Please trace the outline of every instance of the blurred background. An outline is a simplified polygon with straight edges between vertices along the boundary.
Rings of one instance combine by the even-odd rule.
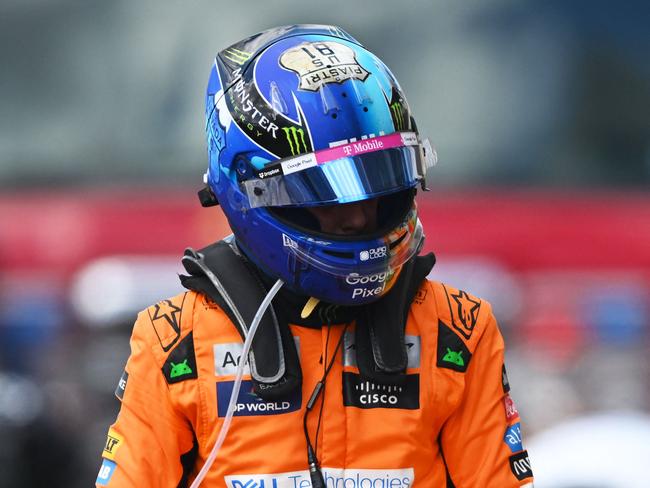
[[[176,276],[184,247],[202,247],[229,233],[219,208],[201,209],[196,196],[207,161],[204,143],[204,88],[215,52],[242,38],[272,26],[296,23],[339,24],[383,59],[401,81],[421,130],[438,149],[440,163],[427,175],[432,191],[418,196],[428,245],[439,258],[431,276],[491,300],[506,339],[508,370],[538,488],[611,488],[648,486],[644,468],[650,456],[650,39],[648,2],[469,0],[279,2],[35,0],[4,0],[0,5],[0,440],[0,487],[80,487],[94,484],[107,428],[119,410],[114,391],[129,352],[128,339],[136,311],[182,290]]]

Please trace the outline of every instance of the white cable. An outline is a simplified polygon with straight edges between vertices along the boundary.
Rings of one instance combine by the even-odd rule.
[[[247,332],[240,361],[236,372],[236,376],[230,398],[225,418],[215,443],[206,461],[192,484],[190,488],[198,488],[212,465],[224,441],[230,426],[236,405],[242,379],[244,368],[248,361],[248,356],[254,336],[264,313],[270,304],[270,302],[284,283],[282,280],[278,279],[266,296],[260,305]]]

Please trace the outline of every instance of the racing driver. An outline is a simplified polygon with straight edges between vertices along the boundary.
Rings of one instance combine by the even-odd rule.
[[[142,310],[133,328],[130,356],[116,391],[122,407],[114,424],[109,428],[96,485],[101,487],[356,488],[500,488],[532,486],[531,464],[522,444],[519,415],[512,399],[503,361],[504,344],[489,303],[465,291],[427,278],[434,264],[434,254],[419,255],[425,238],[414,198],[418,186],[426,190],[425,173],[435,162],[435,152],[420,134],[400,84],[384,63],[338,26],[294,25],[271,29],[231,45],[217,54],[208,82],[206,98],[206,128],[209,162],[199,200],[204,206],[221,205],[233,235],[201,250],[187,249],[182,259],[186,272],[180,279],[187,291]]]

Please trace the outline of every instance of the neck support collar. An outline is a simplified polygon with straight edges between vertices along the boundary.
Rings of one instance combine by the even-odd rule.
[[[421,284],[435,263],[434,254],[411,259],[405,266],[397,282],[386,296],[374,303],[357,307],[341,307],[321,302],[307,319],[300,318],[300,310],[309,297],[301,297],[284,290],[275,299],[264,315],[252,344],[249,361],[255,393],[265,400],[277,400],[302,385],[302,374],[296,349],[288,323],[310,327],[320,327],[323,323],[332,324],[356,321],[357,364],[362,375],[378,383],[395,384],[403,380],[407,364],[407,358],[404,331],[410,305]],[[185,288],[205,294],[223,309],[244,340],[255,311],[266,295],[269,287],[266,279],[237,249],[231,236],[198,251],[188,248],[185,252],[182,262],[189,275],[180,275],[181,283]]]

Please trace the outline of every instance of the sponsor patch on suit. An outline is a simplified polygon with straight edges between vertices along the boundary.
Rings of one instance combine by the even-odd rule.
[[[301,392],[296,389],[284,398],[274,401],[268,401],[264,400],[255,394],[252,381],[242,381],[237,400],[235,410],[233,416],[246,416],[277,415],[292,412],[300,409],[301,405]],[[234,381],[223,381],[216,384],[217,392],[217,407],[218,417],[225,417],[227,412],[229,400],[233,389]]]
[[[102,486],[107,485],[111,478],[117,466],[115,462],[107,459],[103,459],[103,462],[101,466],[96,480],[96,484]]]
[[[518,480],[522,480],[533,476],[532,470],[529,457],[527,451],[523,451],[510,456],[509,461],[512,472]]]
[[[129,376],[127,371],[125,370],[124,370],[121,376],[117,386],[115,392],[116,397],[122,402],[123,398],[126,388]]]
[[[344,405],[354,407],[365,409],[381,408],[402,409],[418,409],[420,405],[419,402],[419,374],[405,375],[405,380],[402,384],[396,385],[390,385],[380,384],[365,378],[358,374],[347,372],[343,372],[343,395]]]
[[[390,469],[367,469],[347,468],[349,469],[323,467],[322,472],[326,487],[331,488],[408,488],[414,485],[414,468]],[[308,488],[312,487],[309,470],[267,474],[241,474],[224,476],[228,488]]]
[[[508,446],[513,453],[523,450],[522,438],[521,433],[521,425],[519,421],[507,428],[504,437],[504,441]]]

